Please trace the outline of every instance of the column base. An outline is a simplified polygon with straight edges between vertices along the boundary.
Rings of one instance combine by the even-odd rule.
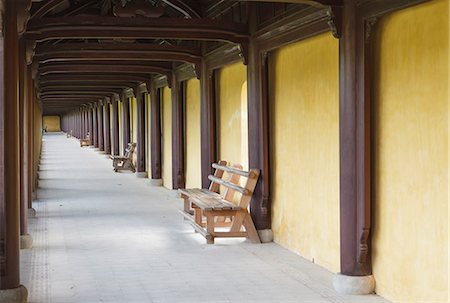
[[[149,183],[152,187],[153,186],[159,187],[163,185],[163,180],[161,179],[149,179]]]
[[[334,288],[337,292],[341,294],[352,295],[366,295],[374,293],[375,287],[375,280],[373,275],[365,276],[349,276],[340,274],[336,274],[333,280],[333,284]]]
[[[146,172],[136,172],[135,174],[137,178],[146,178],[148,177],[148,173]]]
[[[259,236],[262,243],[268,243],[273,242],[273,231],[270,229],[266,229],[262,230],[257,230]]]
[[[20,285],[18,288],[2,290],[0,290],[0,302],[10,303],[14,303],[19,302],[17,303],[27,302],[28,296],[28,292],[26,288],[24,286]]]
[[[33,240],[31,236],[32,235],[27,234],[25,235],[21,235],[20,238],[20,249],[31,249],[33,245]]]
[[[33,208],[29,208],[28,211],[28,217],[32,218],[36,217],[36,210]]]

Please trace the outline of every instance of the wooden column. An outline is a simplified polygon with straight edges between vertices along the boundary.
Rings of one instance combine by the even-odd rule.
[[[255,43],[251,42],[249,47],[248,82],[248,120],[249,168],[257,168],[261,170],[260,178],[256,188],[255,188],[250,206],[251,214],[257,230],[271,230],[271,213],[270,194],[269,189],[270,185],[269,174],[269,147],[268,108],[267,83],[268,73],[266,56],[261,53]],[[270,241],[271,235],[265,240]]]
[[[209,70],[204,59],[203,58],[201,66],[201,111],[201,159],[202,181],[202,188],[208,188],[210,183],[208,175],[212,173],[212,169],[211,165],[216,161],[216,124],[215,101],[215,86],[214,71]]]
[[[172,78],[171,94],[172,106],[172,180],[174,189],[185,188],[184,165],[184,143],[183,110],[184,88],[183,83],[179,82],[177,78],[175,73],[173,73]]]
[[[104,105],[104,149],[106,154],[111,154],[111,138],[110,119],[110,102],[109,98],[107,98]]]
[[[89,105],[88,112],[88,128],[90,136],[89,138],[90,140],[90,144],[91,146],[94,145],[94,131],[93,118],[94,110],[92,106],[93,105]]]
[[[153,81],[150,85],[151,112],[151,132],[150,136],[151,142],[151,178],[155,180],[159,180],[162,178],[161,173],[162,173],[161,168],[161,119],[160,104],[161,106],[160,90],[155,88]]]
[[[29,135],[27,131],[27,117],[28,113],[26,103],[26,73],[25,50],[25,42],[22,38],[19,42],[19,108],[19,129],[20,134],[19,138],[20,152],[20,225],[20,231],[21,237],[28,235],[28,180],[27,176],[28,166],[28,159],[27,155],[28,151],[28,137]]]
[[[366,28],[364,19],[357,14],[356,1],[346,1],[344,8],[343,34],[340,43],[340,238],[341,260],[341,274],[351,276],[366,276],[372,273],[370,248],[371,216],[371,176],[370,165],[371,159],[370,148],[370,94],[371,72],[370,68],[371,54],[366,38]]]
[[[119,155],[119,124],[118,107],[119,103],[117,94],[116,96],[115,94],[112,99],[112,151],[112,155]]]
[[[146,85],[142,85],[136,89],[137,118],[137,132],[136,153],[137,159],[136,168],[136,172],[138,177],[146,177],[146,171],[145,138],[146,134],[145,129],[145,95],[144,95],[147,91]]]
[[[95,102],[93,105],[92,119],[93,123],[93,132],[92,134],[94,147],[97,148],[99,147],[98,132],[98,118],[97,109],[98,111],[97,105]]]
[[[122,98],[122,114],[123,142],[123,154],[125,154],[125,150],[130,142],[130,126],[129,105],[129,101],[128,97],[124,96]]]
[[[28,152],[27,156],[28,166],[27,174],[28,182],[28,194],[29,192],[27,204],[29,209],[32,209],[32,202],[33,198],[32,196],[33,188],[32,184],[33,180],[33,165],[34,141],[33,139],[35,135],[34,132],[34,102],[33,91],[34,85],[31,72],[31,68],[28,66],[26,69],[27,84],[26,89],[27,87],[27,94],[26,103],[28,113],[27,118],[27,126],[28,134],[27,138]]]
[[[98,147],[100,151],[104,151],[104,141],[103,122],[103,101],[100,101],[98,104],[97,110],[97,114],[98,142]]]
[[[20,170],[19,159],[20,153],[18,121],[19,113],[18,91],[19,77],[17,18],[18,13],[17,9],[18,1],[4,1],[3,32],[4,37],[0,37],[1,56],[0,54],[1,78],[0,82],[2,94],[0,96],[0,129],[2,142],[0,152],[0,242],[0,290],[15,289],[20,286],[19,254],[20,218],[20,182]]]

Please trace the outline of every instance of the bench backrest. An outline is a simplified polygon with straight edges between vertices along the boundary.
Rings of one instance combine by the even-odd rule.
[[[222,185],[225,189],[223,195],[225,200],[233,202],[233,198],[236,192],[241,194],[238,205],[242,208],[247,208],[249,204],[258,180],[260,172],[260,169],[251,169],[247,171],[242,170],[242,165],[235,165],[232,167],[224,165],[225,161],[220,161],[211,165],[216,169],[215,174],[208,176],[209,180],[212,181],[210,188],[211,191],[219,192]],[[240,186],[239,182],[242,177],[246,179],[244,186]],[[226,172],[230,176],[228,180],[223,179],[223,174]]]
[[[133,155],[136,145],[136,143],[128,143],[128,146],[125,151],[124,157],[127,158],[131,158],[132,154]]]

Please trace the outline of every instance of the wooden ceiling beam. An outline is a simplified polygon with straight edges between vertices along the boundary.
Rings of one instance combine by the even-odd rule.
[[[149,81],[152,77],[147,77],[132,73],[115,74],[107,73],[91,73],[87,74],[81,73],[69,73],[71,74],[59,75],[46,75],[39,78],[40,83],[54,82],[63,81],[69,82],[73,82],[77,83],[82,81],[87,82],[96,82],[100,81],[117,82],[136,82],[140,83]]]
[[[50,63],[44,64],[39,67],[39,75],[41,76],[53,74],[87,73],[93,73],[97,74],[100,73],[117,74],[128,73],[146,75],[155,74],[159,74],[169,76],[171,75],[171,70],[159,66],[139,65],[133,65],[129,64],[125,65],[117,64],[80,64],[75,62],[74,64],[60,64]]]
[[[207,19],[157,18],[126,18],[104,17],[78,17],[51,18],[35,19],[30,21],[27,28],[26,39],[32,43],[58,39],[112,39],[116,38],[127,39],[172,39],[189,40],[224,41],[239,44],[247,44],[249,40],[248,27],[244,24]]]

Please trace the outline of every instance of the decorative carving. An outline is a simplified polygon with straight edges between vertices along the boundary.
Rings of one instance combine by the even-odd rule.
[[[327,10],[327,14],[329,17],[328,24],[332,33],[334,37],[338,39],[341,38],[342,34],[342,24],[343,12],[342,14],[343,7],[341,6],[329,6]]]
[[[193,67],[194,73],[197,79],[200,80],[201,78],[201,73],[202,69],[201,66],[201,62],[200,62],[196,64],[193,64]]]
[[[367,43],[371,38],[372,35],[374,31],[374,26],[375,28],[377,21],[378,23],[378,18],[374,17],[375,18],[370,18],[365,21],[365,39]]]
[[[0,0],[0,33],[3,34],[3,30],[4,22],[3,23],[4,17],[4,0]]]
[[[358,257],[358,263],[360,264],[364,264],[367,262],[367,258],[369,251],[369,244],[368,246],[369,240],[370,228],[363,228],[360,239]]]
[[[248,43],[240,43],[238,46],[239,52],[239,56],[242,58],[243,62],[244,65],[248,65],[249,50],[249,46]]]
[[[35,53],[35,51],[37,43],[35,42],[30,41],[26,40],[26,62],[28,65],[32,64]]]
[[[150,18],[159,18],[164,14],[165,10],[165,3],[158,6],[154,6],[149,2],[145,0],[135,0],[131,2],[127,2],[120,4],[116,2],[114,5],[113,12],[115,16],[120,17],[135,17],[140,16]]]
[[[26,30],[27,24],[31,16],[30,13],[30,9],[32,4],[32,0],[14,0],[17,1],[17,14],[18,12],[17,19],[17,30],[19,35],[22,35]]]

